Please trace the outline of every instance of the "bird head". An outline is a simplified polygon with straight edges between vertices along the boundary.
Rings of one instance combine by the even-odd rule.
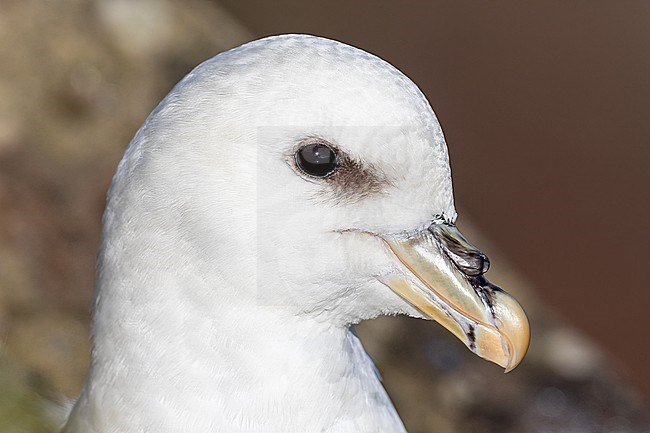
[[[200,65],[179,83],[151,114],[127,150],[111,189],[105,220],[105,239],[118,239],[110,233],[137,233],[139,249],[155,248],[159,273],[188,273],[188,281],[200,281],[190,293],[207,312],[244,307],[253,315],[261,311],[278,317],[303,317],[343,326],[385,314],[404,314],[437,321],[480,356],[511,370],[521,361],[528,347],[529,324],[518,302],[483,277],[490,263],[485,255],[465,239],[457,228],[447,147],[438,120],[419,88],[397,69],[377,57],[344,44],[312,36],[288,35],[262,39],[218,55]],[[104,261],[111,261],[111,246],[103,247]]]

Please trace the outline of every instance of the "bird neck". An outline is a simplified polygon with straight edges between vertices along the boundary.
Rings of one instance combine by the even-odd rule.
[[[178,268],[173,276],[162,267],[143,280],[143,270],[113,269],[105,263],[100,268],[93,314],[92,360],[85,386],[64,432],[69,433],[98,433],[108,431],[174,433],[184,432],[203,433],[219,431],[238,432],[403,432],[404,428],[378,378],[373,365],[356,336],[345,326],[337,326],[311,318],[285,315],[282,306],[232,304],[213,302],[219,292],[232,292],[231,288],[220,290],[205,286],[205,279],[192,279],[192,273],[182,272],[184,285],[180,283]]]

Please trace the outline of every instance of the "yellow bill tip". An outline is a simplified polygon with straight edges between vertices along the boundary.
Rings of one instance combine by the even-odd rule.
[[[530,341],[530,330],[528,318],[520,304],[511,296],[503,292],[495,292],[494,312],[496,324],[498,330],[504,340],[504,343],[508,348],[507,352],[508,356],[507,360],[503,366],[506,373],[512,370],[520,364],[527,352]]]

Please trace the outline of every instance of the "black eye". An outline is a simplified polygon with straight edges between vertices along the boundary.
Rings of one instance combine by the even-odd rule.
[[[338,167],[338,160],[336,151],[331,147],[321,142],[307,143],[297,151],[295,157],[296,163],[303,172],[311,176],[318,177],[325,177],[333,173]]]

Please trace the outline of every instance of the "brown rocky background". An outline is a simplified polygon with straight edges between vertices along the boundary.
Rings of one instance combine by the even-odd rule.
[[[376,45],[384,33],[368,30],[366,42],[325,17],[345,9],[336,4],[319,12],[319,20],[281,1],[274,10],[254,2],[233,4],[194,0],[1,0],[0,5],[0,433],[53,432],[61,410],[55,403],[74,397],[79,390],[88,360],[88,313],[104,195],[122,151],[150,110],[178,79],[201,60],[267,32],[311,31],[355,43],[396,62],[381,49],[395,49],[396,44]],[[490,252],[494,265],[489,276],[521,299],[533,321],[533,345],[523,365],[506,376],[496,367],[474,357],[457,342],[431,323],[399,318],[377,320],[359,327],[359,334],[374,357],[390,393],[410,432],[604,432],[650,432],[641,393],[630,384],[632,360],[617,360],[560,319],[553,308],[543,304],[537,291],[509,265],[490,239],[485,239],[464,219],[460,221],[470,238]],[[463,178],[470,174],[462,165],[477,162],[453,155],[455,181],[463,190]],[[403,67],[407,62],[395,54],[398,65],[421,84],[430,98],[427,81],[418,76],[419,66]],[[443,106],[443,125],[452,140],[460,122]],[[648,331],[642,329],[641,340],[629,341],[647,355]],[[511,119],[490,127],[492,137],[500,131],[512,131]],[[493,151],[485,144],[474,157],[479,160]],[[601,316],[603,311],[581,311],[582,318]],[[389,6],[375,8],[376,16],[392,12]],[[617,227],[623,237],[631,227],[622,222]],[[576,253],[591,254],[587,246],[574,247]],[[347,17],[359,18],[359,9],[347,11]],[[451,64],[449,71],[468,72]],[[486,90],[481,99],[497,97]],[[602,289],[594,289],[594,297],[603,295]],[[492,193],[477,186],[486,198]],[[439,10],[453,17],[452,9]],[[620,295],[625,287],[611,289]],[[444,50],[442,42],[432,48]],[[551,206],[553,197],[543,196]],[[554,163],[553,154],[545,162]]]

